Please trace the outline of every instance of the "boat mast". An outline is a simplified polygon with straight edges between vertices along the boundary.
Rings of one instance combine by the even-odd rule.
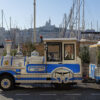
[[[82,21],[82,31],[86,30],[85,29],[85,25],[84,14],[85,14],[84,11],[84,7],[85,3],[84,0],[83,1],[83,10]]]
[[[80,39],[80,0],[78,0],[78,7],[79,11],[78,16],[78,39]]]
[[[34,0],[34,29],[33,33],[34,39],[34,43],[36,43],[36,0]]]
[[[10,16],[10,31],[12,27],[12,18]]]
[[[83,5],[82,18],[82,30],[84,33],[85,29],[85,19],[84,21],[85,14],[85,0],[83,0]],[[84,38],[85,37],[83,33],[82,38]]]
[[[1,14],[2,12],[2,29],[3,27],[3,17],[4,13],[2,8]]]
[[[97,22],[97,33],[99,31],[98,28],[98,19]]]

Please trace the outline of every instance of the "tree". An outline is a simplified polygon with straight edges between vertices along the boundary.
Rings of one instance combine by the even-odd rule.
[[[85,47],[80,48],[80,57],[82,61],[82,63],[89,63],[90,62],[89,49],[89,48],[85,46]]]
[[[15,56],[17,52],[17,50],[16,49],[12,49],[10,53],[11,56]],[[7,54],[6,50],[4,50],[3,55],[4,56],[8,55]]]
[[[29,42],[30,43],[23,44],[22,47],[22,52],[24,56],[30,56],[32,51],[34,51],[36,49],[34,44],[33,44]]]

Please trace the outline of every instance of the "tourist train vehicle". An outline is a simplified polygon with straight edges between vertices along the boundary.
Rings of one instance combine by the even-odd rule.
[[[90,55],[90,59],[89,72],[89,77],[94,80],[98,83],[100,82],[100,42],[96,43],[98,44],[90,45],[89,50]]]
[[[78,56],[78,49],[79,43],[76,39],[58,38],[53,38],[49,39],[45,39],[43,40],[44,44],[44,57],[38,55],[40,54],[36,51],[34,51],[32,52],[30,57],[24,57],[18,47],[18,52],[16,56],[12,57],[11,55],[10,57],[11,42],[10,40],[6,40],[6,43],[7,55],[3,57],[1,57],[0,66],[0,88],[3,90],[8,90],[13,88],[15,84],[26,83],[41,84],[45,83],[48,84],[48,83],[53,84],[56,86],[58,84],[72,84],[83,81],[82,80],[82,71],[81,60]]]

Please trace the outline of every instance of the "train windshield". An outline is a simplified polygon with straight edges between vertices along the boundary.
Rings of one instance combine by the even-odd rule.
[[[61,61],[61,60],[62,56],[61,58],[62,48],[61,43],[47,43],[47,61]]]
[[[95,51],[97,51],[96,47],[92,47],[89,49],[90,57],[90,63],[93,64],[97,64],[97,52]]]

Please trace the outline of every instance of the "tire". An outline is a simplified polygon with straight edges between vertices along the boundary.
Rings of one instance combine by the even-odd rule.
[[[21,83],[15,83],[15,85],[19,86]]]
[[[0,88],[5,91],[10,90],[14,88],[14,81],[12,77],[10,76],[5,76],[7,75],[3,76],[0,78]]]
[[[55,88],[56,89],[60,90],[69,89],[74,85],[76,85],[76,83],[71,83],[69,84],[54,84]]]

